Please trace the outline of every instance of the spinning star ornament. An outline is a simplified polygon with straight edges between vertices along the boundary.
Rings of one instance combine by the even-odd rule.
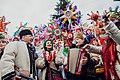
[[[56,39],[61,38],[62,31],[61,30],[61,26],[58,24],[54,22],[55,23],[51,22],[53,23],[49,23],[48,26],[48,32],[54,34],[56,38]]]
[[[94,13],[91,11],[92,14],[90,15],[91,14],[86,14],[91,17],[87,19],[90,20],[92,20],[92,23],[95,22],[95,26],[99,26],[97,27],[102,28],[104,26],[102,22],[101,23],[102,18],[100,14],[99,15],[99,11],[98,11],[95,13]]]
[[[13,36],[16,37],[17,37],[19,33],[22,29],[26,28],[26,27],[28,23],[25,23],[23,26],[22,22],[21,22],[19,27],[15,27],[18,28],[14,33]]]
[[[70,8],[70,6],[67,6],[67,9],[64,11],[63,10],[59,10],[59,14],[62,15],[58,20],[62,21],[62,27],[64,27],[64,24],[68,21],[68,29],[71,29],[71,27],[73,24],[75,25],[74,23],[79,24],[80,23],[81,13],[80,11],[76,11],[77,10],[77,6],[74,6],[74,7]],[[63,18],[63,21],[62,21]],[[62,14],[63,14],[63,15]]]
[[[86,14],[91,17],[87,19],[90,20],[95,21],[96,25],[98,25],[100,18],[101,20],[101,15],[99,13],[99,11],[98,11],[95,13],[91,11],[92,14],[90,15],[91,14]]]
[[[105,11],[105,15],[108,16],[109,19],[112,20],[120,19],[120,11],[118,11],[119,6],[115,6],[117,7],[113,10],[110,6],[109,11],[110,12]]]

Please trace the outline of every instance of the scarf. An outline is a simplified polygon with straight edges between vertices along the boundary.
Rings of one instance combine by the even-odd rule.
[[[52,80],[51,72],[50,65],[55,58],[56,55],[55,50],[53,54],[51,50],[49,53],[49,55],[47,59],[46,52],[45,50],[43,54],[46,64],[47,70],[46,76],[46,80]]]

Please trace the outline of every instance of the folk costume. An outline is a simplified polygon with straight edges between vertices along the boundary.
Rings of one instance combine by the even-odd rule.
[[[3,50],[1,50],[0,53],[0,60],[3,54]]]
[[[62,75],[60,70],[59,67],[60,66],[63,64],[64,59],[59,53],[58,55],[54,49],[53,51],[53,46],[52,41],[48,40],[46,40],[44,44],[44,50],[42,54],[40,55],[36,61],[36,65],[38,69],[39,67],[41,70],[41,80],[62,80]]]
[[[119,80],[120,78],[120,68],[119,70],[120,65],[120,61],[119,57],[120,59],[119,51],[117,47],[118,46],[120,45],[119,42],[120,34],[119,36],[120,32],[120,31],[117,27],[113,22],[110,22],[105,28],[105,29],[109,35],[111,37],[106,37],[103,47],[101,46],[98,47],[98,46],[89,45],[89,50],[90,52],[99,53],[103,53],[101,54],[104,62],[104,71],[106,78],[106,80]]]
[[[97,65],[95,65],[95,70],[94,68],[95,72],[96,80],[105,80],[104,70],[103,61],[100,54],[90,53],[90,58],[94,60],[95,60],[95,61]],[[94,45],[95,46],[100,46],[99,42],[97,38],[93,38],[90,42],[90,44]]]
[[[1,59],[2,69],[1,68],[2,72],[1,70],[2,78],[2,80],[12,80],[10,78],[14,77],[16,75],[15,70],[14,66],[15,68],[15,66],[19,68],[19,72],[25,71],[29,73],[30,71],[30,60],[28,51],[27,46],[25,42],[21,41],[17,42],[19,41],[16,41],[12,42],[8,43],[8,44],[5,48],[3,55]]]
[[[1,59],[2,64],[4,64],[2,67],[2,80],[13,80],[17,77],[14,77],[19,74],[17,73],[23,74],[25,76],[29,77],[29,76],[31,73],[32,68],[31,67],[31,63],[34,63],[30,61],[32,60],[30,59],[32,59],[30,55],[30,51],[27,45],[32,38],[30,37],[28,37],[28,36],[32,36],[32,32],[29,30],[21,30],[23,31],[19,31],[21,32],[19,33],[21,41],[14,41],[9,43],[5,48],[3,55]],[[21,80],[27,80],[25,79],[21,78],[23,79]],[[27,36],[27,40],[26,39],[26,34]]]
[[[36,52],[35,48],[32,44],[28,43],[27,46],[30,58],[30,76],[35,79],[37,79],[38,75],[37,77],[37,71],[35,63],[35,61],[38,57],[37,53],[34,52]]]
[[[37,72],[35,64],[35,60],[36,60],[38,56],[37,57],[37,53],[35,53],[36,51],[35,47],[31,44],[33,38],[30,36],[33,36],[32,32],[30,31],[32,30],[27,29],[23,29],[25,30],[20,31],[19,36],[20,34],[20,39],[26,42],[27,48],[29,53],[30,61],[30,77],[35,78],[33,79],[37,79]],[[27,35],[31,37],[25,37],[28,39],[22,39],[22,37],[27,36]]]
[[[118,38],[120,38],[119,33],[120,35],[120,30],[118,29],[118,25],[117,27],[112,21],[105,27],[105,29],[109,35],[112,39],[113,40],[115,41],[112,41],[112,43],[110,39],[105,40],[108,42],[109,42],[108,46],[106,48],[109,46],[109,47],[109,49],[107,49],[106,52],[107,54],[107,50],[109,50],[111,53],[111,54],[107,56],[111,57],[110,60],[111,58],[110,62],[111,61],[110,63],[112,72],[111,72],[114,77],[112,77],[116,80],[119,80],[120,78],[120,71],[119,73],[120,69],[118,69],[119,66],[120,68],[120,62],[119,64],[120,60],[120,53],[118,51],[120,51],[120,50],[119,50],[116,48],[120,45],[119,42],[120,39]],[[106,73],[106,75],[105,73],[106,77],[110,77],[108,76],[110,75]],[[107,65],[107,63],[105,63],[106,65],[105,64],[106,68],[104,69],[108,68]],[[105,50],[103,47],[103,52]],[[110,47],[109,44],[111,43],[111,45]],[[116,66],[117,68],[115,68]],[[108,79],[110,78],[106,78]],[[120,22],[119,23],[120,25]]]
[[[94,66],[96,65],[94,61],[91,59],[90,60],[90,56],[87,52],[87,51],[82,49],[82,45],[84,44],[84,38],[82,34],[80,33],[81,34],[77,34],[75,38],[75,43],[76,41],[75,47],[71,48],[68,52],[68,64],[67,62],[68,68],[67,79],[70,80],[87,80],[89,78],[91,80],[95,80],[94,70]],[[85,62],[84,64],[84,60],[86,60]]]

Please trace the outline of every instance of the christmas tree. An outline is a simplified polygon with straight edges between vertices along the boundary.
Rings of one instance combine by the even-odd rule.
[[[64,10],[68,9],[65,7],[70,4],[70,1],[66,0],[59,0],[59,2],[57,2],[56,7],[54,9],[56,10],[56,14],[52,15],[52,18],[53,20],[58,18],[62,15],[59,15],[59,10],[62,10],[60,9]]]

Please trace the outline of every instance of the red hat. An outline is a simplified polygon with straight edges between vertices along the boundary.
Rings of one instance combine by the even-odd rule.
[[[14,41],[19,41],[19,38],[18,37],[14,37],[13,40]]]
[[[78,30],[81,30],[81,28],[76,28],[76,32]]]
[[[73,34],[70,30],[68,33],[69,34]]]

